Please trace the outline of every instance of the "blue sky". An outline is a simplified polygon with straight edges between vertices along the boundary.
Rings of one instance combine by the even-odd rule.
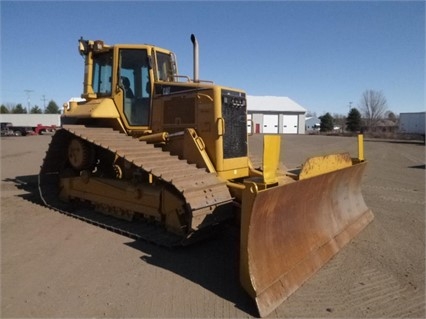
[[[86,39],[103,39],[107,44],[124,43],[150,43],[172,50],[177,54],[179,73],[192,76],[192,46],[190,40],[191,33],[196,34],[200,47],[200,79],[213,80],[216,84],[243,89],[250,95],[288,96],[311,112],[347,115],[350,101],[356,107],[364,90],[369,89],[382,91],[388,102],[388,110],[396,113],[425,111],[425,1],[419,1],[270,1],[133,1],[95,1],[91,2],[61,1],[24,2],[18,1],[1,1],[1,79],[0,104],[28,104],[26,90],[32,90],[29,103],[43,107],[42,99],[53,100],[60,106],[72,97],[80,96],[83,85],[83,59],[77,52],[77,40],[82,36]]]

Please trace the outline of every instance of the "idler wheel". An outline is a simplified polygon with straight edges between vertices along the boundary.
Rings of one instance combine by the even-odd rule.
[[[70,164],[74,169],[78,170],[89,169],[92,164],[93,152],[91,147],[81,139],[72,139],[68,147],[68,159]]]

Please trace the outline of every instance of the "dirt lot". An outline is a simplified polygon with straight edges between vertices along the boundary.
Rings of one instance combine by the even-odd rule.
[[[100,317],[185,317],[244,318],[258,316],[254,304],[239,286],[236,234],[230,231],[212,239],[184,249],[169,250],[133,240],[61,214],[37,204],[36,177],[51,136],[1,137],[1,318],[43,317],[48,318],[71,317],[75,318]],[[311,279],[268,317],[320,317],[335,318],[350,317],[425,318],[425,147],[422,143],[372,140],[366,140],[365,145],[369,165],[363,182],[363,193],[368,206],[374,211],[375,219],[369,226]],[[301,163],[307,156],[345,150],[356,156],[356,141],[353,137],[283,136],[282,159],[289,168]],[[255,135],[250,139],[252,153],[261,152],[261,135]]]

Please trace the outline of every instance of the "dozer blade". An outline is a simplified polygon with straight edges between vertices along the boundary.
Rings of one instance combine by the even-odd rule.
[[[323,174],[259,191],[255,183],[247,182],[243,196],[241,230],[240,276],[242,286],[255,300],[261,317],[269,314],[335,255],[339,250],[359,233],[373,218],[372,212],[366,205],[361,193],[361,180],[367,162],[363,162]]]

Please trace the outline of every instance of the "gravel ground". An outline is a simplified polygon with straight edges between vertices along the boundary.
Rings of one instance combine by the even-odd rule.
[[[183,249],[168,250],[128,238],[66,216],[38,204],[36,188],[37,174],[50,140],[50,136],[30,136],[26,137],[1,137],[1,318],[41,317],[46,318],[131,317],[148,318],[179,317],[244,318],[257,316],[255,305],[240,287],[238,280],[238,250],[235,231],[226,231],[211,239]],[[293,318],[340,318],[344,317],[361,318],[425,318],[425,147],[422,143],[402,141],[365,140],[365,151],[369,164],[363,183],[363,192],[367,205],[374,211],[375,219],[366,229],[268,317]],[[345,150],[356,156],[356,138],[300,135],[285,135],[282,140],[281,159],[287,167],[294,167],[302,163],[306,157]],[[261,152],[262,142],[261,135],[250,136],[251,153],[256,156]]]

